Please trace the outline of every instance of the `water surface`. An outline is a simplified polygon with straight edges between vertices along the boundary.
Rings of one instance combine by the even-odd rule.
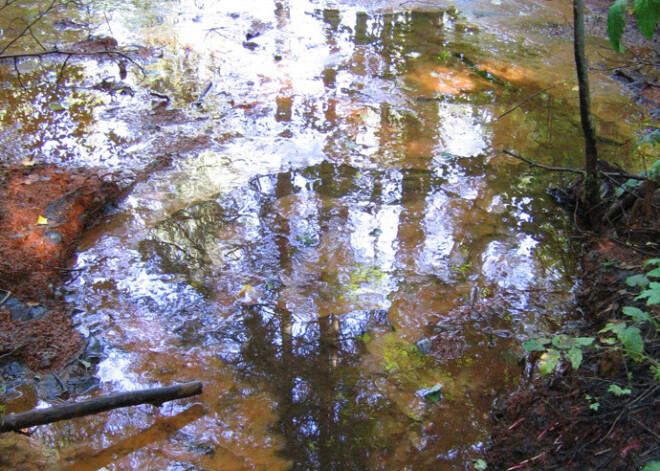
[[[20,138],[21,158],[99,167],[129,175],[158,158],[171,162],[136,187],[126,200],[84,239],[75,266],[81,273],[68,285],[69,297],[81,309],[76,318],[83,333],[100,339],[106,350],[96,370],[102,383],[93,395],[201,379],[205,385],[202,397],[154,408],[141,406],[40,428],[29,441],[44,450],[33,462],[69,469],[212,470],[277,469],[466,469],[488,441],[492,400],[515,390],[523,379],[521,341],[555,328],[573,314],[574,257],[565,238],[566,221],[543,193],[548,179],[501,155],[503,147],[558,165],[580,165],[582,151],[570,40],[570,5],[541,2],[328,2],[247,0],[240,3],[200,1],[119,2],[98,11],[98,33],[116,38],[120,45],[156,48],[136,65],[74,59],[57,87],[52,74],[26,62],[21,67],[26,86],[2,97],[3,155],[17,159],[10,136]],[[636,109],[605,76],[594,77],[594,113],[601,129],[603,154],[613,157],[626,155],[634,141]],[[424,389],[443,386],[436,402],[422,396]]]

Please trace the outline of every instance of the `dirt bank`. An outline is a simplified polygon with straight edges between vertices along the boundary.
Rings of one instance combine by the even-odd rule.
[[[103,213],[103,209],[120,196],[120,187],[112,179],[88,170],[67,170],[50,166],[28,165],[0,169],[0,199],[3,203],[0,209],[0,374],[3,386],[3,395],[11,397],[25,393],[26,383],[35,385],[38,396],[48,399],[65,396],[88,388],[91,380],[85,377],[87,359],[79,363],[71,360],[84,358],[90,347],[94,350],[94,342],[83,338],[71,323],[71,308],[63,301],[60,285],[75,272],[69,268],[77,241],[85,229],[95,222]]]

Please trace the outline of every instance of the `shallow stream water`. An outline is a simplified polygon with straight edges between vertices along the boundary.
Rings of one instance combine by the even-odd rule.
[[[242,2],[164,1],[107,3],[89,10],[99,22],[95,33],[113,37],[123,46],[144,46],[157,51],[135,62],[72,60],[60,86],[54,84],[59,68],[23,63],[23,80],[49,80],[2,96],[3,157],[99,167],[129,174],[156,159],[167,160],[84,238],[74,268],[80,273],[67,285],[67,298],[77,305],[79,330],[101,341],[105,354],[95,369],[101,384],[82,397],[195,380],[204,381],[204,395],[160,407],[140,406],[40,428],[30,441],[48,467],[76,470],[141,470],[354,469],[385,470],[468,469],[488,441],[492,401],[515,390],[525,378],[521,342],[574,318],[575,257],[566,240],[565,217],[545,195],[548,177],[500,154],[505,147],[548,164],[580,166],[582,148],[573,65],[569,3],[552,1],[358,2],[246,0]],[[639,111],[605,75],[593,76],[594,109],[606,158],[625,158],[634,142]],[[424,397],[425,390],[441,387],[439,396]],[[44,36],[63,34],[45,29]]]

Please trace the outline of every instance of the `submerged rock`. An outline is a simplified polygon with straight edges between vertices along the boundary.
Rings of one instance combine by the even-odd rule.
[[[430,352],[432,348],[433,343],[431,339],[425,338],[420,340],[414,345],[416,345],[421,355],[428,355]]]

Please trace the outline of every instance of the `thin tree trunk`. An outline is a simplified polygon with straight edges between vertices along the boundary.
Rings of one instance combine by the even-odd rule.
[[[574,22],[574,46],[576,67],[578,80],[581,122],[585,138],[585,169],[586,173],[585,184],[585,202],[589,210],[593,209],[599,202],[599,185],[597,167],[597,160],[596,137],[593,123],[591,119],[589,83],[585,50],[584,13],[584,0],[573,0]]]
[[[45,409],[40,409],[22,413],[10,414],[0,418],[0,433],[11,431],[18,431],[25,428],[88,415],[95,414],[113,409],[146,403],[160,406],[164,402],[200,394],[203,386],[201,382],[191,382],[173,386],[121,393],[106,397],[97,398],[78,403],[60,405]]]

